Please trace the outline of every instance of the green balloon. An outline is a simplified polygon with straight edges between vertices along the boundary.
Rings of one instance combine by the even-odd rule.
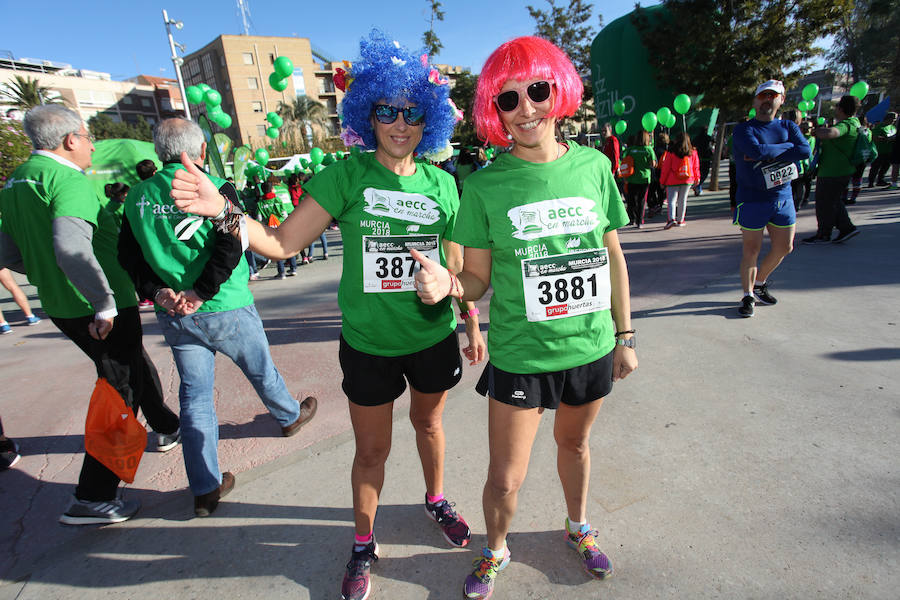
[[[683,93],[676,96],[673,103],[673,107],[678,114],[683,114],[687,113],[690,109],[691,105],[691,101],[690,97],[686,94]]]
[[[188,103],[195,104],[202,102],[204,96],[204,92],[197,86],[190,86],[185,89]]]
[[[627,122],[623,120],[618,120],[615,124],[614,128],[617,135],[623,135],[627,129]]]
[[[222,112],[216,116],[215,122],[223,129],[228,129],[232,124],[232,117],[226,113]]]
[[[313,165],[318,165],[322,163],[325,155],[321,148],[315,147],[310,150],[310,163]]]
[[[672,128],[675,125],[676,121],[676,117],[674,114],[670,114],[668,119],[666,123],[663,124],[668,128]]]
[[[756,115],[756,110],[753,108],[752,107],[748,113],[749,118],[753,119]]]
[[[669,118],[672,114],[671,110],[667,107],[661,107],[656,113],[657,118],[659,123],[664,125],[668,122]]]
[[[324,157],[321,164],[327,166],[335,162],[335,158],[334,158],[333,154],[327,153]]]
[[[287,79],[280,76],[274,71],[269,77],[269,83],[271,87],[275,90],[280,92],[286,89],[288,84]]]
[[[335,154],[337,159],[339,160],[343,160],[345,157],[345,152],[341,151],[337,151]]]
[[[869,89],[869,85],[864,81],[859,81],[854,83],[850,90],[850,95],[854,96],[862,100],[865,98],[868,93]]]
[[[285,78],[293,75],[294,69],[292,61],[288,58],[284,56],[280,56],[275,59],[273,66],[276,74],[278,74],[279,78]]]
[[[309,168],[307,167],[311,164],[308,160],[304,158],[300,158],[299,160],[300,166],[304,169]]]
[[[212,107],[221,105],[222,99],[221,95],[217,90],[211,89],[205,92],[204,99],[208,107]]]
[[[613,106],[613,111],[615,115],[620,116],[624,115],[625,107],[625,102],[622,100],[617,100]]]
[[[801,93],[802,97],[806,100],[813,100],[817,95],[819,91],[819,87],[816,83],[811,83],[806,85],[803,89]]]
[[[270,127],[266,129],[266,136],[272,139],[276,139],[279,136],[280,132],[278,128],[276,127]]]
[[[270,157],[268,151],[263,148],[258,148],[255,153],[255,159],[260,165],[265,166],[269,161]]]
[[[221,115],[225,114],[220,106],[207,106],[207,116],[210,120],[215,121],[220,118]]]
[[[824,117],[818,117],[817,122],[819,126],[824,125],[826,121]]]
[[[287,148],[287,141],[282,141],[282,146],[283,148]]]
[[[316,164],[313,168],[313,173],[318,173],[325,169],[325,166],[321,164]]]
[[[658,123],[658,119],[656,115],[652,112],[646,112],[643,116],[641,121],[643,128],[649,132],[652,132],[656,127]]]
[[[274,127],[278,128],[282,127],[283,123],[283,119],[277,113],[273,112],[268,112],[266,118],[266,120]]]
[[[197,87],[201,90],[202,90],[204,94],[211,89],[212,89],[208,84],[202,83],[201,84],[197,84],[196,88]]]

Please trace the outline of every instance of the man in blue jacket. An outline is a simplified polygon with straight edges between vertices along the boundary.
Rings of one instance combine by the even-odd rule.
[[[773,118],[785,100],[783,82],[770,80],[758,86],[753,102],[756,117],[736,126],[733,136],[733,149],[738,183],[734,221],[742,230],[743,250],[740,271],[744,294],[738,312],[742,317],[752,317],[754,313],[755,297],[761,304],[774,305],[777,301],[768,291],[767,279],[792,249],[795,230],[796,214],[792,198],[791,181],[798,177],[797,161],[810,157],[810,148],[798,126],[791,121]],[[758,266],[764,230],[768,230],[771,246],[769,252]]]

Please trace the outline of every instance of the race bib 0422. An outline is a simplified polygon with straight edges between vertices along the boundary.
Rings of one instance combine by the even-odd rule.
[[[609,309],[611,292],[607,248],[602,248],[522,260],[524,297],[527,320],[531,322],[543,321],[585,314]]]
[[[419,264],[412,258],[409,251],[414,248],[440,264],[439,239],[437,234],[423,234],[421,235],[372,236],[363,236],[362,250],[363,254],[363,281],[365,293],[376,293],[414,291],[414,276]]]
[[[798,178],[797,166],[793,163],[787,162],[781,162],[762,167],[761,171],[765,181],[766,188],[769,189],[782,185]]]

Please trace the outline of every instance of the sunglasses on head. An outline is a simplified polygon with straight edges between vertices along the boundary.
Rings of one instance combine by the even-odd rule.
[[[551,94],[551,89],[555,82],[552,80],[545,80],[532,83],[527,86],[525,90],[529,99],[533,103],[542,103],[548,100]],[[495,103],[500,110],[504,112],[509,112],[514,110],[519,106],[520,88],[503,92],[493,97]]]
[[[399,114],[401,113],[406,124],[412,126],[417,126],[422,124],[424,120],[425,114],[424,110],[418,107],[408,107],[401,109],[392,105],[378,104],[374,106],[374,115],[377,121],[383,124],[391,124],[395,122]]]

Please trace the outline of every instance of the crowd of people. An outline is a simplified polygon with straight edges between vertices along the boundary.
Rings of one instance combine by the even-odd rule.
[[[465,365],[486,364],[475,390],[486,397],[490,460],[482,497],[487,539],[471,572],[459,576],[466,599],[489,599],[512,554],[507,542],[542,413],[552,409],[559,479],[567,513],[560,516],[561,535],[590,577],[601,580],[613,574],[612,560],[600,549],[600,529],[589,520],[590,435],[605,397],[638,366],[626,261],[616,230],[628,225],[640,228],[667,203],[666,230],[685,225],[688,195],[700,195],[713,161],[711,136],[641,132],[622,145],[606,124],[600,149],[557,138],[558,122],[575,114],[583,94],[583,84],[566,54],[545,39],[524,36],[504,43],[490,55],[478,79],[473,114],[479,137],[506,150],[495,157],[464,151],[454,174],[418,158],[445,149],[458,118],[447,84],[428,61],[375,30],[362,41],[342,107],[343,128],[365,151],[309,177],[292,176],[286,181],[290,202],[277,197],[272,179],[255,180],[240,194],[230,182],[203,172],[207,147],[202,130],[188,119],[165,119],[154,130],[154,146],[162,168],[141,162],[139,184],[109,184],[104,208],[83,172],[91,164],[93,139],[76,113],[58,104],[31,108],[23,123],[35,149],[0,194],[0,265],[28,274],[52,323],[94,362],[97,375],[108,380],[135,414],[141,410],[164,452],[181,444],[196,517],[209,516],[236,484],[234,474],[220,467],[217,450],[219,426],[213,398],[215,353],[222,352],[241,368],[285,437],[295,435],[316,416],[317,398],[290,393],[274,362],[249,285],[263,260],[276,260],[278,279],[289,276],[312,257],[312,244],[319,238],[327,259],[326,230],[339,226],[344,248],[338,303],[343,316],[338,355],[356,450],[348,471],[355,528],[340,593],[345,600],[365,600],[371,592],[370,570],[380,555],[374,529],[392,438],[393,403],[409,389],[410,417],[422,470],[422,509],[449,545],[464,548],[473,534],[445,488],[443,415]],[[775,304],[767,279],[792,249],[796,217],[815,169],[818,232],[804,243],[840,243],[858,234],[844,206],[854,200],[864,171],[852,158],[861,127],[858,100],[846,95],[837,105],[835,126],[811,128],[796,115],[777,118],[786,93],[780,80],[760,84],[752,98],[756,116],[737,125],[731,142],[733,220],[742,232],[740,315],[753,316],[755,303]],[[72,525],[123,522],[138,513],[140,503],[119,494],[119,476],[86,452],[79,480],[60,522]],[[138,302],[151,303],[180,377],[178,415],[165,405],[157,370],[144,349]],[[872,139],[884,151],[870,170],[869,185],[881,185],[889,164],[896,188],[898,147],[890,113]],[[483,339],[475,303],[493,287],[488,343]],[[14,465],[19,451],[0,426],[1,467]],[[31,325],[39,322],[30,309],[4,268],[0,281],[11,290]],[[464,323],[467,345],[460,350],[457,319]],[[764,231],[772,246],[759,264]]]

